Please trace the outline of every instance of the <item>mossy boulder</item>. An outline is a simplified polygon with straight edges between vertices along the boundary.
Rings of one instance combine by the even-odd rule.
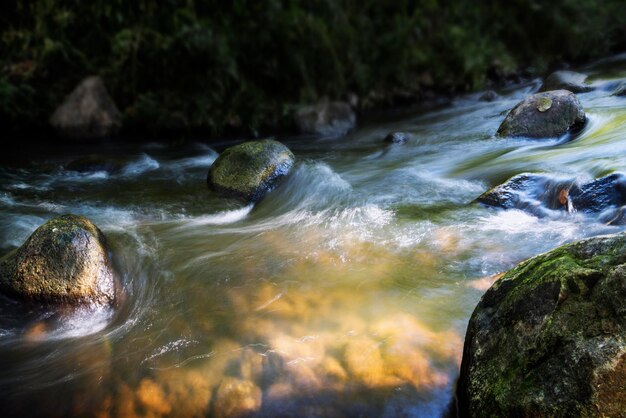
[[[626,402],[626,233],[616,235],[592,238],[563,246],[552,251],[527,260],[508,272],[487,291],[472,314],[468,326],[457,392],[460,416],[483,417],[501,416],[584,417],[622,416]]]
[[[26,241],[22,246],[3,257],[0,261],[0,291],[10,297],[26,301],[56,304],[73,304],[94,303],[108,305],[114,303],[116,288],[116,277],[111,262],[105,236],[90,220],[82,216],[66,215],[53,219],[40,226]]]
[[[292,152],[282,143],[272,140],[263,140],[261,141],[250,141],[226,149],[215,161],[209,169],[207,180],[209,187],[223,195],[239,198],[246,201],[256,201],[261,199],[267,192],[275,187],[281,179],[289,173],[295,162],[295,158]]]
[[[520,102],[509,112],[497,131],[497,135],[503,137],[514,137],[547,138],[558,137],[572,131],[575,131],[583,127],[586,121],[586,116],[580,101],[572,92],[565,90],[555,90],[531,95]]]
[[[585,83],[587,75],[581,73],[570,71],[566,71],[562,70],[551,73],[545,80],[540,90],[542,92],[562,89],[577,93],[592,91],[593,87]]]
[[[342,136],[354,128],[356,121],[356,116],[351,106],[345,102],[323,100],[314,105],[302,107],[295,114],[295,123],[300,133],[331,137],[337,137]]]
[[[50,123],[62,136],[71,139],[100,140],[115,135],[121,127],[121,114],[109,94],[102,79],[98,76],[91,76],[86,78],[65,98],[63,102],[55,111],[50,118]]]

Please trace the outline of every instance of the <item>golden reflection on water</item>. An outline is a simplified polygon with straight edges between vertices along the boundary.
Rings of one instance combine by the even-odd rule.
[[[419,393],[451,387],[461,359],[463,341],[457,330],[443,329],[419,320],[419,300],[406,299],[406,290],[397,287],[397,276],[413,276],[415,282],[445,280],[438,271],[441,258],[446,252],[455,251],[458,239],[448,230],[438,231],[433,238],[441,253],[414,248],[409,251],[391,251],[380,245],[343,234],[338,242],[329,246],[323,231],[308,228],[290,235],[283,230],[261,232],[229,261],[238,268],[236,276],[256,278],[214,290],[212,294],[196,294],[196,298],[208,297],[221,302],[219,320],[207,313],[196,325],[211,336],[210,354],[192,361],[174,364],[166,357],[156,360],[149,375],[134,383],[119,381],[114,392],[103,404],[99,416],[196,416],[237,417],[256,412],[270,416],[277,412],[296,417],[303,407],[316,416],[341,416],[339,404],[384,405],[400,388],[402,393]],[[172,321],[169,327],[177,327],[178,321]]]

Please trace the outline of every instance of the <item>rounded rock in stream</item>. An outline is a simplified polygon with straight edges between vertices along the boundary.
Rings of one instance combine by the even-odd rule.
[[[384,143],[385,142],[389,144],[404,144],[411,140],[412,136],[411,134],[404,132],[389,132],[384,139]]]
[[[509,112],[497,131],[497,135],[503,137],[516,137],[545,138],[558,137],[571,131],[583,127],[587,117],[580,102],[572,92],[565,90],[556,90],[535,94],[526,98],[519,103]]]
[[[47,303],[66,304],[95,303],[109,305],[115,300],[116,280],[109,256],[105,236],[90,220],[82,216],[66,215],[53,219],[40,226],[26,241],[22,246],[0,259],[0,290],[7,295],[21,300]]]
[[[542,92],[564,89],[576,93],[580,93],[592,91],[593,87],[584,83],[587,78],[585,74],[569,71],[561,70],[563,71],[556,71],[550,74],[545,80],[540,90]]]
[[[566,245],[523,262],[507,273],[486,292],[471,316],[467,331],[461,370],[457,391],[460,416],[556,416],[560,417],[579,416],[622,416],[626,402],[626,270],[626,234],[593,238]]]
[[[224,195],[236,197],[248,201],[258,201],[269,191],[275,187],[282,178],[288,174],[295,162],[295,158],[292,152],[282,143],[272,140],[245,142],[227,149],[217,158],[209,170],[207,181],[212,189]]]

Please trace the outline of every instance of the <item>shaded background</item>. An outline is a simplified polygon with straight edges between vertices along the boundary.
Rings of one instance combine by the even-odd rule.
[[[124,134],[137,136],[183,134],[224,135],[232,132],[245,134],[285,128],[287,117],[294,107],[325,97],[336,99],[358,97],[361,110],[407,103],[432,96],[480,88],[491,83],[499,84],[543,72],[554,66],[588,60],[626,47],[626,17],[623,0],[560,0],[545,2],[525,0],[501,1],[388,1],[334,0],[197,1],[191,0],[147,1],[103,0],[86,2],[75,0],[20,0],[3,3],[0,19],[0,122],[5,130],[23,133],[46,129],[48,117],[69,91],[85,76],[100,73],[124,117]]]

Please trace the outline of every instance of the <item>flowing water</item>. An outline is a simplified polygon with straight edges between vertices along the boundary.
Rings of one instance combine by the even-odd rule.
[[[0,167],[0,255],[20,245],[41,223],[64,212],[86,215],[106,233],[126,296],[115,310],[54,311],[0,299],[0,412],[29,416],[237,416],[247,409],[262,417],[343,416],[442,416],[449,410],[460,363],[465,328],[474,306],[497,275],[524,259],[576,239],[625,230],[579,213],[556,212],[542,218],[517,210],[498,210],[471,203],[485,189],[521,172],[534,170],[589,179],[626,168],[626,98],[610,96],[617,80],[626,78],[626,56],[586,68],[598,90],[579,95],[589,117],[587,127],[574,141],[495,138],[494,133],[509,108],[538,88],[539,81],[505,90],[495,102],[479,102],[477,94],[459,98],[448,107],[383,123],[365,124],[347,137],[336,139],[278,138],[294,151],[299,162],[289,177],[262,201],[252,206],[219,197],[206,187],[207,169],[226,145],[117,145],[100,151],[129,160],[120,171],[76,173],[61,168],[75,157],[70,151],[38,155],[24,149],[21,161]],[[386,146],[381,139],[392,130],[412,132],[414,139],[405,145]]]

